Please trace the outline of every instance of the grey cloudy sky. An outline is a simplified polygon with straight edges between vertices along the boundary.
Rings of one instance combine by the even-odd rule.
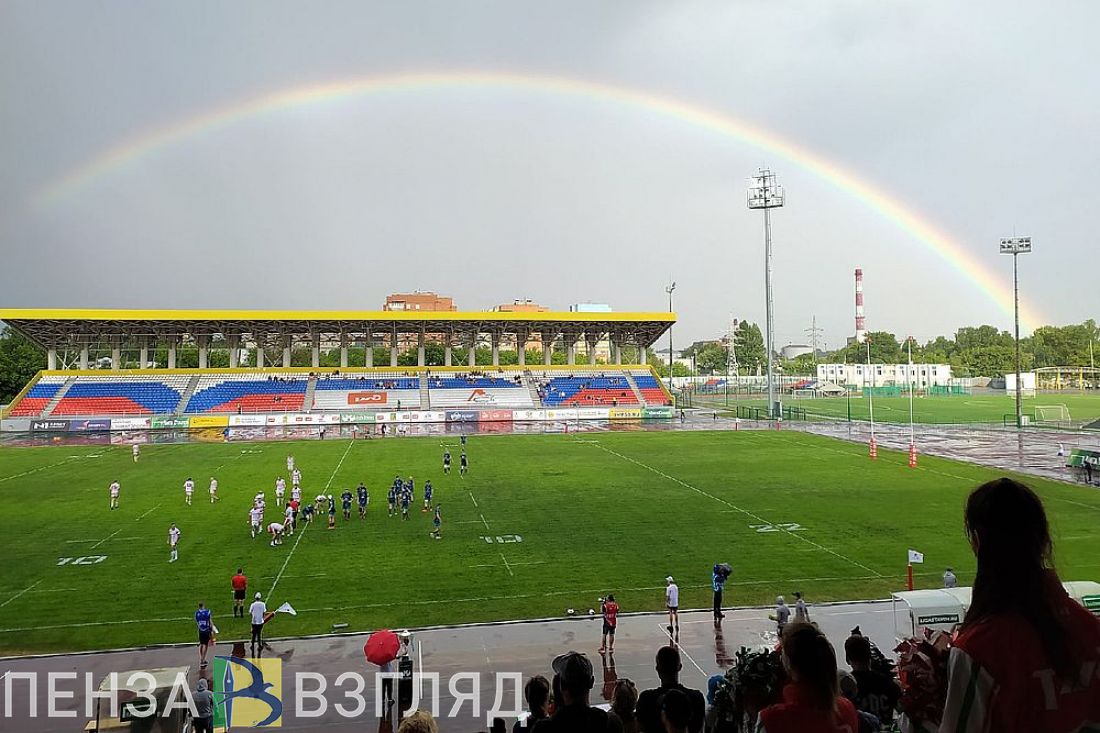
[[[669,97],[753,124],[840,165],[944,231],[1003,284],[1011,281],[1011,263],[997,254],[997,239],[1014,231],[1033,235],[1036,252],[1021,262],[1025,297],[1046,320],[1061,324],[1100,316],[1095,209],[1100,174],[1098,2],[968,2],[890,0],[542,2],[68,2],[7,0],[0,11],[0,307],[177,307],[375,309],[392,290],[431,289],[454,296],[462,309],[480,309],[527,296],[559,309],[578,301],[608,302],[617,310],[665,309],[668,277],[677,280],[678,339],[709,337],[723,330],[729,314],[763,320],[762,222],[744,203],[745,182],[758,165],[771,164],[787,188],[788,206],[775,214],[777,343],[801,340],[814,315],[831,347],[852,332],[852,269],[865,268],[868,326],[924,338],[985,321],[1009,329],[1012,317],[952,264],[865,202],[786,159],[674,117],[608,100],[486,85],[349,97],[240,119],[163,144],[43,202],[39,194],[104,151],[199,115],[283,90],[401,72],[497,72],[565,77]]]

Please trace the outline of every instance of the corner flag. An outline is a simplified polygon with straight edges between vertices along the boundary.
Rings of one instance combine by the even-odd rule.
[[[910,549],[908,552],[908,562],[911,564],[920,564],[924,562],[924,557],[923,553]]]

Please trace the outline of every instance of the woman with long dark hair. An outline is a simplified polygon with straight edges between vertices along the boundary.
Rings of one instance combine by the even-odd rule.
[[[976,488],[968,498],[965,511],[965,529],[978,563],[971,603],[951,653],[948,697],[940,731],[944,733],[1066,733],[1100,727],[1100,621],[1068,596],[1055,571],[1052,560],[1053,550],[1047,517],[1040,499],[1028,486],[1004,477]]]
[[[793,623],[786,626],[782,636],[782,659],[790,680],[783,690],[783,702],[768,707],[760,711],[758,733],[857,733],[858,719],[854,705],[839,694],[836,656],[833,647],[825,636],[815,625],[806,623]]]

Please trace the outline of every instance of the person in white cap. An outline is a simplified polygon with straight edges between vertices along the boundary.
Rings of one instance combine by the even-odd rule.
[[[266,605],[262,600],[262,596],[260,592],[255,592],[254,601],[251,605],[249,611],[251,619],[251,641],[252,653],[254,657],[258,656],[263,647],[262,634],[263,627],[265,622],[264,618],[267,611]]]
[[[670,636],[678,635],[679,627],[678,617],[679,595],[679,589],[672,576],[666,577],[666,605],[669,615],[669,623],[667,629]]]

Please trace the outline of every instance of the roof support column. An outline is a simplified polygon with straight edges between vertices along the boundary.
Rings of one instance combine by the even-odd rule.
[[[342,333],[340,335],[340,368],[348,368],[348,339],[346,334]]]
[[[517,361],[519,366],[526,366],[526,346],[528,335],[528,331],[521,329],[517,331],[516,340]]]
[[[452,345],[449,338],[445,343],[444,350],[444,364],[447,368],[452,366]]]
[[[552,358],[554,334],[550,332],[543,332],[542,337],[542,342],[543,362],[544,366],[550,366],[552,363]]]
[[[115,371],[119,370],[121,366],[121,351],[119,343],[117,341],[112,345],[111,354],[111,369]]]
[[[614,362],[617,366],[622,364],[622,344],[617,340],[612,340],[612,349],[614,358]]]
[[[204,334],[196,336],[196,340],[198,344],[198,365],[199,369],[208,369],[208,363],[209,336]]]
[[[144,369],[148,367],[148,337],[143,336],[139,340],[139,368]]]
[[[47,351],[47,368],[50,370],[57,370],[57,352],[56,348],[49,348]]]
[[[425,333],[422,326],[418,334],[417,359],[417,365],[420,367],[426,367],[425,339]]]
[[[89,367],[89,348],[87,342],[81,346],[80,353],[80,359],[79,361],[81,370],[87,370]]]
[[[499,351],[500,341],[500,335],[497,333],[492,333],[490,337],[491,339],[492,365],[496,367],[500,365]]]
[[[575,365],[576,361],[576,352],[575,354],[576,338],[574,335],[569,334],[565,336],[566,342],[567,364],[570,365]]]
[[[585,338],[588,354],[588,365],[597,365],[596,350],[598,339],[591,334],[585,334]]]
[[[228,362],[230,368],[238,368],[240,365],[240,335],[231,335],[227,337],[228,349]]]
[[[311,336],[311,366],[316,369],[320,367],[320,334],[315,332]]]
[[[283,351],[282,360],[282,365],[285,369],[291,367],[292,357],[292,341],[291,336],[285,334],[282,338]]]
[[[476,356],[477,338],[477,334],[474,334],[471,338],[468,353],[468,367],[472,368],[476,366]]]
[[[398,366],[398,358],[399,354],[398,343],[398,334],[395,326],[391,332],[390,345],[390,367],[394,368]]]
[[[167,369],[176,369],[178,336],[173,335],[168,337],[167,344]],[[86,350],[83,357],[86,361]]]
[[[256,343],[256,367],[260,369],[264,368],[265,364],[265,356],[263,340],[261,334],[254,334],[254,338]]]
[[[374,347],[372,335],[368,330],[364,341],[365,351],[365,366],[369,368],[374,366]]]

